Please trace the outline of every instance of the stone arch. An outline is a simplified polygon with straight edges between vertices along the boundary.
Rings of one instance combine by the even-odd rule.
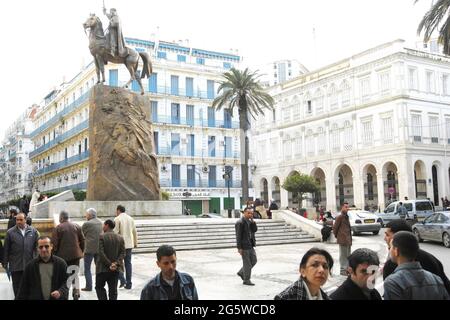
[[[377,176],[378,172],[375,164],[371,162],[364,164],[362,171],[362,176],[364,184],[364,209],[373,212],[378,209],[378,178]]]
[[[398,164],[394,161],[391,160],[384,163],[382,167],[383,187],[385,198],[385,207],[391,202],[399,200],[398,173]]]
[[[298,200],[296,197],[296,195],[291,192],[288,191],[288,206],[291,207],[298,207]],[[290,177],[295,175],[300,174],[300,172],[296,170],[292,170],[286,177]]]
[[[280,209],[281,207],[281,197],[280,193],[281,189],[281,182],[279,177],[278,176],[274,176],[271,180],[271,188],[270,188],[272,192],[271,198],[273,199],[278,206]]]
[[[436,207],[441,205],[441,200],[443,192],[444,182],[443,183],[442,167],[441,162],[436,160],[437,161],[433,161],[432,166],[432,183],[433,197],[432,199]]]
[[[348,202],[350,206],[354,205],[353,179],[353,173],[354,171],[348,163],[342,163],[337,166],[334,172],[334,177],[336,193],[336,201],[337,209],[341,209],[340,208],[344,202]]]
[[[311,176],[315,178],[319,185],[319,191],[314,194],[312,198],[313,203],[316,208],[320,208],[322,205],[325,209],[327,205],[326,190],[326,175],[324,170],[320,167],[315,167],[311,172]]]
[[[425,163],[421,160],[417,160],[414,164],[414,173],[415,191],[415,195],[416,199],[426,199],[427,197],[427,174],[426,167]]]
[[[260,181],[260,191],[261,189],[260,195],[260,199],[264,201],[266,204],[269,203],[268,185],[268,183],[267,179],[263,177]]]

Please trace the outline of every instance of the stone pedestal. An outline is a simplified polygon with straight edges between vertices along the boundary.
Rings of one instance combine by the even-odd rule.
[[[90,148],[89,173],[87,196],[87,201],[141,201],[160,200],[159,174],[154,145],[152,126],[150,122],[150,101],[145,97],[125,89],[101,85],[96,85],[91,92],[90,101],[89,137]]]

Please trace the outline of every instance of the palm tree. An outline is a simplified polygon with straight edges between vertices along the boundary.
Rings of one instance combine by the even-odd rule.
[[[220,85],[217,91],[220,95],[215,98],[212,105],[217,111],[224,107],[227,108],[232,116],[234,108],[237,108],[239,113],[239,121],[241,132],[241,140],[240,142],[242,159],[241,164],[242,186],[242,196],[244,203],[248,200],[248,191],[249,187],[248,174],[248,162],[249,154],[248,145],[249,147],[247,132],[250,128],[249,113],[255,120],[257,115],[264,114],[263,109],[273,110],[274,100],[269,94],[265,92],[261,85],[259,84],[257,72],[250,72],[248,68],[243,71],[232,68],[230,71],[223,74],[224,80],[220,82]]]
[[[419,35],[424,31],[424,42],[428,42],[432,35],[434,31],[440,27],[439,32],[438,42],[444,46],[443,53],[449,55],[450,53],[450,16],[449,12],[450,4],[450,0],[438,0],[434,3],[433,3],[429,11],[425,14],[420,23],[417,31]],[[416,4],[419,0],[415,0]],[[442,21],[444,23],[441,25]]]

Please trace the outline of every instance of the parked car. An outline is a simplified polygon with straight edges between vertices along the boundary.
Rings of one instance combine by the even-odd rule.
[[[413,220],[422,221],[434,213],[434,208],[430,200],[409,200],[401,201],[407,210],[408,212],[409,219]],[[386,208],[383,213],[376,214],[382,219],[382,225],[385,225],[392,220],[401,219],[398,212],[399,201],[395,201],[390,204]]]
[[[412,228],[414,233],[419,241],[428,240],[435,241],[443,243],[445,247],[450,248],[450,212],[437,212],[426,218],[423,222],[415,223]]]
[[[363,232],[370,232],[375,235],[379,234],[381,227],[381,219],[376,215],[368,211],[359,209],[352,209],[351,207],[347,214],[348,214],[351,228],[353,235],[358,235]],[[340,216],[340,212],[336,214],[335,213],[334,217]]]

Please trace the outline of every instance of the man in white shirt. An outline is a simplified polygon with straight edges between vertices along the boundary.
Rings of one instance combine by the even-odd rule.
[[[137,233],[135,225],[134,219],[125,212],[125,207],[121,205],[118,205],[116,211],[116,218],[114,219],[115,225],[114,231],[120,235],[124,238],[125,246],[125,257],[124,261],[125,265],[126,279],[122,271],[119,276],[120,283],[120,287],[125,287],[125,289],[132,289],[132,265],[131,261],[132,253],[132,249],[137,247]]]

